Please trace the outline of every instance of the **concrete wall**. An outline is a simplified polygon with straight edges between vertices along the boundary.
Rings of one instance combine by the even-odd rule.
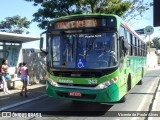
[[[32,84],[34,83],[45,82],[45,79],[44,79],[46,72],[46,57],[44,53],[43,54],[40,50],[34,49],[23,49],[23,61],[27,63],[28,68],[29,72],[30,82]]]
[[[147,65],[149,68],[154,67],[154,68],[158,66],[158,58],[156,54],[154,53],[156,52],[150,52],[150,55],[148,52],[147,57]]]

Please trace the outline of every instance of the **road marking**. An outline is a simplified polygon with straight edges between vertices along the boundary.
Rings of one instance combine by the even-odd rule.
[[[159,84],[157,91],[156,92],[155,99],[153,103],[152,111],[155,111],[157,106],[156,103],[157,105],[158,96],[159,98],[160,94],[158,91],[160,91],[160,86]]]
[[[144,97],[141,102],[137,110],[138,111],[142,111],[142,109],[145,103],[146,100],[147,102],[147,97]],[[155,82],[151,84],[151,86],[146,93],[149,93],[152,89],[155,83]],[[138,120],[140,118],[138,117],[134,117],[130,120]],[[154,80],[159,79],[159,75],[157,78],[154,78],[156,79]],[[155,92],[157,92],[156,90]]]
[[[154,99],[151,111],[156,111],[157,103],[158,103],[158,99],[160,95],[160,93],[158,91],[160,91],[160,81],[159,79],[159,84],[157,85],[159,85],[157,90],[156,92],[155,99]],[[154,118],[152,117],[148,117],[148,120],[152,120]]]
[[[34,101],[42,98],[48,96],[46,94],[44,95],[42,95],[31,99],[27,100],[17,103],[10,105],[0,108],[0,111],[6,110],[20,105],[28,103],[32,101]]]

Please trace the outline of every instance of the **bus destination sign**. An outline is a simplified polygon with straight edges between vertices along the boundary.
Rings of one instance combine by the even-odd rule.
[[[71,29],[78,28],[89,27],[93,27],[102,26],[97,24],[99,23],[97,19],[84,19],[86,20],[81,20],[67,21],[62,21],[55,23],[55,29]]]

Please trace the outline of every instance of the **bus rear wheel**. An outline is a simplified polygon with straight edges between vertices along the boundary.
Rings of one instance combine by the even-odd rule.
[[[143,81],[142,83],[142,78],[138,83],[137,85],[142,85]]]
[[[143,81],[142,82],[143,74],[143,68],[142,71],[141,80],[139,81],[137,85],[142,85]]]
[[[126,95],[125,95],[120,99],[120,103],[124,103],[126,100]]]

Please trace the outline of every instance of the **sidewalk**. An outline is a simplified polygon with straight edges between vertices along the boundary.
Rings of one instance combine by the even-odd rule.
[[[154,116],[148,117],[148,119],[146,120],[159,120],[160,118],[160,74],[158,78],[159,79],[159,83],[158,83],[155,93],[155,97],[154,95],[152,106],[150,112],[154,114],[158,115],[158,117],[152,117]],[[155,67],[150,67],[146,70],[150,71],[155,70],[159,70],[160,72],[160,65],[159,65]]]
[[[34,100],[40,99],[41,98],[45,96],[46,96],[45,88],[45,84],[42,84],[38,83],[40,84],[30,85],[27,86],[28,90],[28,97],[22,96],[19,95],[22,86],[19,86],[14,89],[11,89],[9,90],[10,94],[6,95],[4,95],[3,90],[0,89],[0,111],[6,110],[8,109],[16,106],[22,104],[33,101]]]
[[[154,114],[147,118],[149,119],[146,120],[160,120],[160,78],[159,81],[157,88],[155,92],[155,97],[154,95],[152,106],[150,112],[150,113]],[[155,116],[157,117],[154,117]]]

